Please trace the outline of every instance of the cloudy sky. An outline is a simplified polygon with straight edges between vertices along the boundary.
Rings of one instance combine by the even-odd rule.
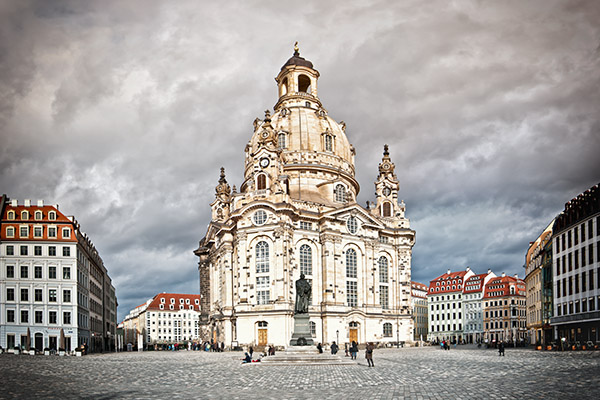
[[[374,182],[384,143],[389,144],[409,217],[418,237],[413,256],[413,279],[426,283],[450,268],[523,274],[524,256],[528,246],[570,199],[600,181],[600,2],[596,1],[317,1],[1,1],[0,11],[0,191],[15,199],[43,199],[77,218],[96,245],[117,289],[120,319],[135,306],[161,291],[198,293],[197,259],[192,253],[205,232],[220,166],[226,167],[229,184],[242,183],[243,150],[252,133],[252,121],[274,106],[277,94],[274,78],[292,53],[293,43],[299,40],[301,52],[320,72],[319,95],[332,118],[346,121],[348,138],[355,147],[361,204],[374,199]]]

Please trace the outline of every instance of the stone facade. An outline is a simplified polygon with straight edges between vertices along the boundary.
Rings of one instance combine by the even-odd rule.
[[[312,297],[309,311],[311,331],[315,342],[378,342],[413,341],[413,325],[410,306],[411,257],[416,235],[405,216],[405,204],[398,200],[399,182],[386,145],[375,184],[376,201],[363,207],[355,203],[360,187],[355,178],[354,148],[347,140],[345,123],[333,120],[319,100],[317,89],[319,74],[310,61],[300,57],[297,49],[276,77],[279,98],[272,113],[266,110],[264,118],[254,120],[254,132],[245,149],[244,179],[239,190],[230,187],[222,169],[212,208],[212,218],[206,234],[195,253],[199,259],[202,322],[210,328],[212,339],[231,345],[288,345],[292,335],[295,292],[294,283],[303,272],[312,285]]]

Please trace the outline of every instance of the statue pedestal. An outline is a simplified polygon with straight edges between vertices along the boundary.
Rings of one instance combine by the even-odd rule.
[[[309,320],[309,313],[303,313],[299,314],[294,314],[294,326],[293,333],[292,337],[290,341],[290,346],[313,346],[314,342],[311,334]]]

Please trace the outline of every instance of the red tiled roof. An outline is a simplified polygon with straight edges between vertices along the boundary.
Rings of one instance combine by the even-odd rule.
[[[27,206],[21,205],[13,206],[9,204],[6,207],[2,216],[2,229],[0,229],[0,239],[10,241],[22,241],[51,240],[77,242],[73,229],[73,222],[55,207],[51,205],[39,206],[35,205]],[[57,230],[56,237],[48,237],[48,230],[45,225],[56,225]],[[27,237],[20,237],[20,232],[19,228],[26,224],[29,228],[29,233]],[[34,237],[34,232],[33,228],[37,225],[43,225],[42,236],[38,237]],[[6,237],[6,227],[13,227],[15,233],[13,237]],[[62,228],[69,228],[70,232],[70,236],[64,239],[62,235]],[[56,218],[52,220],[49,219],[49,212],[53,210],[56,214]],[[36,211],[42,211],[42,219],[35,219],[35,215]],[[8,215],[9,211],[15,211],[15,218],[9,220]],[[28,212],[28,219],[21,218],[23,210]]]
[[[510,276],[505,276],[503,277],[497,277],[490,279],[486,285],[484,294],[483,298],[494,298],[510,296],[526,296],[526,290],[525,283],[523,280]],[[509,288],[514,287],[515,289],[512,295]]]
[[[486,273],[482,274],[474,275],[470,277],[465,281],[464,288],[464,293],[475,293],[480,292],[484,289],[483,286],[484,281],[485,277],[489,274]]]
[[[191,305],[194,311],[200,311],[200,295],[190,294],[164,293],[160,293],[153,298],[147,309],[148,310],[169,311],[178,311],[182,305],[184,310],[190,310]],[[160,308],[161,304],[164,305],[162,309]],[[173,309],[171,310],[170,305],[173,305]],[[189,300],[189,303],[186,301]]]
[[[451,293],[462,292],[463,284],[463,279],[468,271],[460,271],[454,272],[446,273],[438,277],[430,282],[429,289],[429,294],[434,294]]]

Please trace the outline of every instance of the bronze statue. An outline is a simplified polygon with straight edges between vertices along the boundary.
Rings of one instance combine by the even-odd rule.
[[[305,278],[305,274],[301,273],[300,279],[296,281],[296,293],[295,314],[308,313],[308,307],[312,289],[311,285]]]

